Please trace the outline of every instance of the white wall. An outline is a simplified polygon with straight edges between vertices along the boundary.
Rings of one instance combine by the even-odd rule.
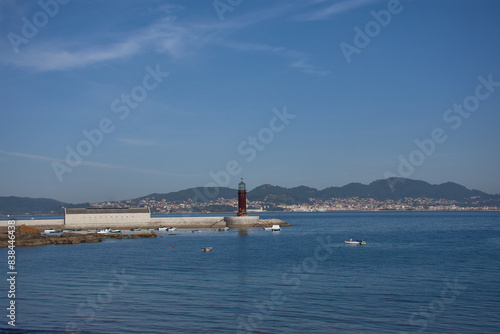
[[[217,228],[227,226],[224,217],[159,217],[151,218],[149,213],[135,213],[131,214],[74,214],[66,215],[66,224],[63,219],[41,220],[37,219],[33,220],[16,220],[16,226],[26,225],[29,226],[51,226],[55,228],[80,228],[87,229],[111,227],[157,227],[161,226],[183,228]],[[0,226],[7,226],[8,221],[0,221]],[[252,217],[254,219],[259,217]]]
[[[102,213],[98,214],[65,214],[65,225],[69,227],[74,226],[78,226],[82,227],[87,226],[94,226],[98,225],[102,227],[113,226],[138,225],[142,225],[150,223],[150,213]]]
[[[182,228],[187,227],[210,228],[214,228],[225,227],[226,225],[223,217],[163,217],[155,218],[151,218],[151,222],[153,226],[158,226],[162,225],[166,227],[173,227]]]

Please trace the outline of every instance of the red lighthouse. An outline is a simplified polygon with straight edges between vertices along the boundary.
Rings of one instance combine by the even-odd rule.
[[[241,181],[238,186],[238,211],[237,216],[245,216],[247,215],[246,206],[246,186],[244,182],[243,183],[243,178],[241,178]]]

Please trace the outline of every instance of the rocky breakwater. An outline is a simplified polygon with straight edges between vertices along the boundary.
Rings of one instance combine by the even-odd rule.
[[[15,246],[21,247],[22,246],[30,246],[57,245],[61,245],[85,243],[91,243],[100,242],[104,239],[109,238],[116,239],[151,238],[157,237],[157,234],[153,231],[150,233],[145,233],[128,235],[118,234],[76,233],[63,233],[60,235],[41,235],[40,231],[34,227],[24,226],[20,226],[16,228],[15,235]],[[0,248],[6,248],[8,245],[8,234],[0,234]]]

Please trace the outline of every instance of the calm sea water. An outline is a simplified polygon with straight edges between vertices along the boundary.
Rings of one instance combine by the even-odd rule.
[[[280,218],[294,225],[279,232],[251,229],[246,234],[236,230],[225,232],[205,231],[194,233],[183,231],[154,239],[120,240],[106,240],[102,243],[24,248],[17,248],[16,328],[22,332],[56,332],[75,331],[97,333],[344,333],[355,332],[367,333],[500,333],[500,212],[452,213],[389,213],[334,213],[266,214],[262,218]],[[0,329],[8,329],[6,314],[8,286],[4,279],[1,304],[4,314]],[[345,246],[342,240],[359,238],[368,241],[366,246]],[[0,269],[7,275],[7,249],[1,249]],[[202,252],[201,247],[214,247],[212,252]]]

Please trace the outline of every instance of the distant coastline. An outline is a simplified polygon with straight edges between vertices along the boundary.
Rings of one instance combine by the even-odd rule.
[[[401,211],[495,211],[500,210],[500,194],[493,195],[476,190],[471,190],[461,185],[451,182],[435,185],[423,181],[399,178],[381,179],[366,185],[359,183],[353,183],[340,187],[330,187],[320,190],[305,186],[287,188],[266,184],[257,187],[247,193],[247,203],[248,211],[257,213],[286,212],[352,212]],[[88,203],[72,204],[44,198],[0,197],[0,216],[62,215],[65,208],[83,207],[110,208],[141,207],[147,206],[153,214],[196,214],[231,214],[237,210],[237,190],[225,187],[200,187],[162,194],[156,193],[133,199]]]

